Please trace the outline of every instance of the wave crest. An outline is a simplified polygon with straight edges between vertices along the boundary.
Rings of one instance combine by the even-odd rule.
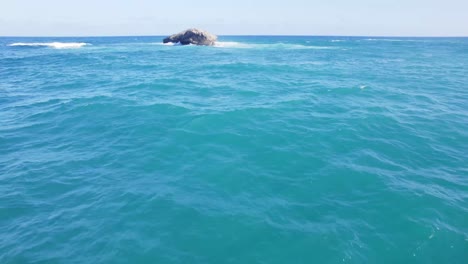
[[[243,48],[247,49],[251,48],[266,49],[317,49],[335,49],[335,47],[323,46],[315,46],[299,44],[278,43],[272,44],[253,44],[237,42],[216,42],[214,46],[220,48]]]
[[[21,43],[13,43],[8,45],[8,46],[13,47],[48,47],[58,49],[65,49],[80,48],[84,46],[89,45],[88,43],[83,43],[71,42],[67,43],[61,42],[51,42],[39,43],[41,42],[33,43],[25,43],[19,42]]]

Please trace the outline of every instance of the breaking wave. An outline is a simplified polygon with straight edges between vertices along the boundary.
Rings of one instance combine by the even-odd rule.
[[[374,41],[391,42],[425,42],[425,40],[423,39],[410,39],[398,38],[400,39],[394,38],[369,38],[365,39],[362,40],[366,41]]]
[[[214,46],[218,48],[236,48],[240,49],[242,48],[247,49],[251,48],[266,49],[335,49],[335,47],[321,46],[304,45],[300,44],[276,43],[272,44],[252,44],[237,42],[216,42]]]

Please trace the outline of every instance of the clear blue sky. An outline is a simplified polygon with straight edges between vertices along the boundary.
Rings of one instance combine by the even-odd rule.
[[[0,36],[60,36],[121,35],[164,35],[176,32],[189,27],[199,27],[220,35],[239,34],[321,35],[414,36],[468,36],[468,0],[288,0],[234,0],[230,1],[216,0],[99,0],[0,0]]]

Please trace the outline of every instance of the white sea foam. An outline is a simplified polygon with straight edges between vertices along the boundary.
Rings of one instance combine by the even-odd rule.
[[[214,46],[214,47],[223,48],[250,48],[252,44],[248,44],[237,42],[216,42]]]
[[[71,42],[67,43],[61,42],[46,42],[42,43],[39,42],[35,43],[13,43],[7,46],[16,47],[48,47],[58,49],[67,49],[80,48],[84,46],[89,45],[88,43],[81,43]]]
[[[216,42],[214,46],[219,48],[223,48],[254,49],[335,49],[335,47],[321,46],[316,46],[297,44],[282,43],[268,44],[257,44],[251,43],[231,42]]]
[[[178,42],[176,43],[168,42],[170,43],[163,43],[157,42],[155,43],[150,43],[151,45],[166,46],[195,46],[197,45],[190,44],[186,45],[182,45],[182,44]]]
[[[171,42],[167,43],[157,43],[162,45],[165,46],[173,46],[180,45],[180,43],[174,43]]]
[[[259,43],[247,43],[227,41],[217,41],[213,47],[218,48],[241,49],[293,49],[291,50],[300,49],[336,49],[336,47],[326,46],[318,46],[298,44],[284,43],[265,44]],[[179,43],[151,43],[152,45],[165,46],[183,46]],[[195,45],[185,45],[188,46],[197,46]]]
[[[420,42],[425,40],[406,39],[387,38],[369,38],[367,39],[363,39],[366,41],[375,41],[392,42]]]

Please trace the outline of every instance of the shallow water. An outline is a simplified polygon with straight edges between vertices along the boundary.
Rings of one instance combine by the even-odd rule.
[[[162,37],[120,37],[116,38],[0,38],[0,263],[467,263],[468,252],[468,38],[459,38],[225,37],[214,47],[160,45]]]

